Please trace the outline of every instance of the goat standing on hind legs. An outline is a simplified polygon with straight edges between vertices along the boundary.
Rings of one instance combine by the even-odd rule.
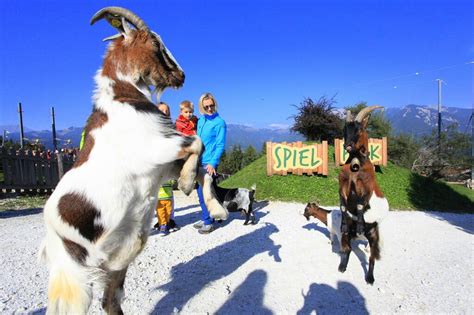
[[[370,284],[374,283],[374,268],[375,260],[380,258],[380,248],[381,244],[380,233],[380,223],[388,213],[389,206],[376,182],[374,167],[368,156],[368,135],[366,131],[370,112],[381,107],[376,105],[361,110],[354,119],[348,110],[344,130],[344,142],[345,150],[350,154],[339,175],[339,184],[340,206],[342,214],[341,230],[342,234],[341,245],[342,253],[339,268],[340,273],[346,270],[351,250],[351,240],[361,235],[366,237],[370,246],[369,268],[366,277],[366,282]]]
[[[175,177],[175,172],[180,173],[178,185],[187,195],[192,191],[202,148],[200,138],[193,136],[184,137],[173,128],[171,120],[160,112],[152,101],[152,86],[158,95],[167,87],[180,88],[184,82],[184,73],[165,46],[158,34],[150,30],[140,18],[125,8],[109,7],[98,11],[91,20],[91,25],[104,18],[120,33],[106,39],[112,41],[105,55],[102,68],[97,72],[93,111],[85,128],[85,143],[72,169],[65,174],[44,207],[44,215],[47,233],[38,255],[49,264],[48,313],[73,314],[86,314],[91,302],[93,284],[103,288],[102,306],[108,314],[122,314],[121,301],[127,269],[129,265],[143,249],[148,237],[157,201],[157,191],[161,184],[170,177]]]

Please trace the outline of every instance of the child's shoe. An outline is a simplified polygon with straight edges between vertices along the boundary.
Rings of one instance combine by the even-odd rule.
[[[154,225],[153,229],[155,230],[159,230],[160,228],[159,222],[158,222]]]
[[[168,224],[168,228],[170,232],[174,232],[179,230],[180,228],[173,219],[170,219],[170,220]]]
[[[161,225],[158,233],[161,236],[165,236],[169,235],[170,232],[169,231],[167,225]]]

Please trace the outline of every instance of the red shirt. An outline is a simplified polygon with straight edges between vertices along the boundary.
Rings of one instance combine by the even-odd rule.
[[[176,125],[176,130],[185,135],[191,136],[192,135],[196,135],[197,122],[197,118],[194,116],[189,120],[180,115],[177,119],[175,123]]]

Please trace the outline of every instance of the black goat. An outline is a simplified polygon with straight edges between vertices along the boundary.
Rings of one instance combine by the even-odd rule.
[[[229,189],[218,186],[217,181],[217,177],[213,177],[212,186],[214,188],[215,194],[216,199],[230,212],[236,212],[240,211],[244,215],[245,213],[246,219],[244,225],[250,224],[256,224],[256,218],[252,210],[256,188],[256,184],[253,185],[250,190],[245,188],[233,188]]]

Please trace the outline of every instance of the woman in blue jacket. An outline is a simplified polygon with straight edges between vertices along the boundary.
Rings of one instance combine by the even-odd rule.
[[[197,125],[197,134],[201,139],[204,145],[204,149],[201,160],[201,167],[204,168],[207,173],[212,176],[216,174],[216,170],[219,163],[220,158],[224,151],[226,136],[226,122],[221,118],[217,112],[217,103],[214,97],[211,93],[205,93],[200,97],[199,104],[199,110],[202,115],[199,119]],[[200,205],[202,209],[202,221],[197,222],[194,227],[199,229],[199,233],[203,234],[207,234],[213,231],[213,224],[214,220],[211,216],[204,202],[202,187],[199,185],[197,189]]]

